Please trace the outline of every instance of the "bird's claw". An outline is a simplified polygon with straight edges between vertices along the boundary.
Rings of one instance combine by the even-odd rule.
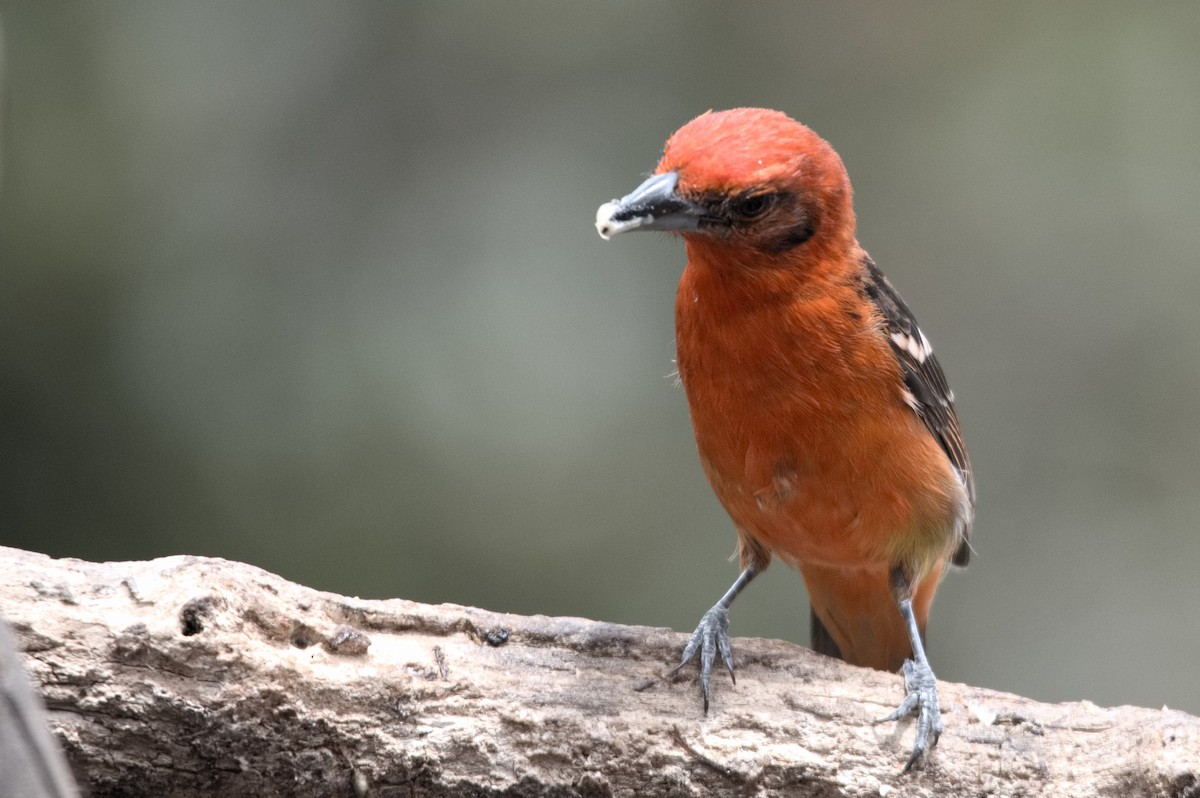
[[[715,659],[718,654],[735,683],[732,653],[728,637],[728,609],[718,604],[705,613],[684,649],[680,663],[671,670],[668,675],[673,675],[682,669],[699,653],[700,657],[700,682],[705,714],[708,711],[712,672]]]
[[[927,663],[917,663],[912,660],[905,660],[903,671],[907,695],[899,707],[888,715],[874,722],[879,723],[895,721],[915,712],[917,713],[917,733],[912,752],[904,768],[903,773],[908,773],[926,751],[935,746],[943,730],[935,675]]]

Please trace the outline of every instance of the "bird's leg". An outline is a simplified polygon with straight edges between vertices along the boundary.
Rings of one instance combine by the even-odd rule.
[[[752,565],[745,568],[731,587],[717,603],[704,614],[683,652],[681,662],[667,674],[672,676],[690,662],[699,651],[700,657],[700,681],[705,713],[708,711],[711,679],[714,661],[718,653],[732,678],[735,682],[732,654],[728,638],[728,611],[736,596],[760,573],[761,568]]]
[[[943,728],[937,691],[937,681],[925,653],[922,637],[912,606],[913,580],[906,569],[898,567],[892,571],[891,581],[893,593],[898,607],[905,622],[914,656],[903,663],[906,697],[898,708],[884,718],[877,719],[876,723],[895,721],[915,712],[917,716],[917,733],[913,749],[902,772],[907,773],[926,751],[936,745]]]

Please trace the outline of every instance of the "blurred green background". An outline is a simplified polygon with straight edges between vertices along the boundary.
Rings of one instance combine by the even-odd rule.
[[[6,45],[0,245],[0,543],[66,556],[112,561],[187,552],[244,560],[324,590],[689,629],[735,577],[733,533],[697,465],[683,393],[672,386],[673,294],[684,254],[677,240],[645,234],[603,244],[592,227],[596,205],[631,189],[654,165],[667,134],[704,109],[756,104],[784,110],[814,127],[840,150],[855,183],[861,240],[915,308],[952,378],[977,474],[980,500],[971,569],[946,579],[929,628],[932,660],[940,677],[1057,700],[1169,705],[1200,714],[1200,577],[1200,223],[1200,5],[1097,3],[255,3],[153,1],[112,3],[0,2]],[[807,611],[800,577],[778,564],[735,605],[733,633],[807,640]]]

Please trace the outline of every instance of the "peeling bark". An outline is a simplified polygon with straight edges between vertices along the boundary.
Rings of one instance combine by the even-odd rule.
[[[1200,719],[1175,711],[1039,703],[1009,694],[947,682],[940,683],[945,732],[922,770],[900,775],[912,736],[912,723],[872,725],[901,698],[901,677],[845,665],[785,642],[737,639],[738,681],[720,680],[709,717],[703,717],[693,675],[664,680],[687,637],[667,629],[621,626],[573,618],[524,617],[453,605],[429,606],[401,600],[367,601],[311,590],[246,564],[196,557],[99,564],[1,548],[0,614],[11,622],[50,711],[51,726],[85,792],[95,796],[788,796],[793,795],[1200,796]]]

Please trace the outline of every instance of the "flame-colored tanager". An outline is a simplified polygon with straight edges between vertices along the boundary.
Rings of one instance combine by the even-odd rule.
[[[717,496],[736,526],[742,572],[727,593],[706,613],[686,647],[678,669],[700,654],[701,688],[707,712],[713,662],[718,655],[733,675],[727,613],[736,595],[777,556],[800,570],[810,596],[812,648],[857,665],[886,670],[903,668],[907,697],[883,722],[917,713],[917,736],[906,771],[935,743],[942,729],[936,682],[922,643],[930,606],[946,563],[967,564],[974,502],[971,467],[945,375],[910,310],[857,241],[851,184],[838,153],[812,130],[777,111],[744,108],[703,114],[672,134],[654,174],[624,198],[601,205],[595,224],[604,238],[632,230],[664,230],[683,236],[687,259],[676,298],[677,367],[689,404],[701,464]]]

